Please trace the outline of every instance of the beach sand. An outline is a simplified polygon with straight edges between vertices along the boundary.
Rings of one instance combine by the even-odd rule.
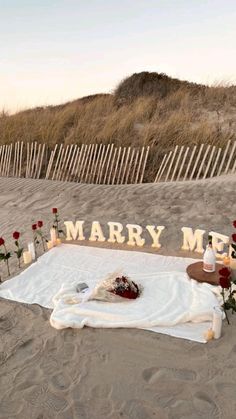
[[[224,322],[222,339],[202,344],[141,330],[113,329],[54,330],[49,323],[50,311],[35,305],[28,305],[0,299],[0,418],[45,419],[57,418],[116,419],[179,418],[183,419],[210,418],[235,418],[236,404],[236,338],[236,316],[231,316],[231,326]],[[166,225],[161,241],[163,246],[159,253],[181,255],[185,253],[178,251],[182,243],[181,227],[186,226],[213,231],[228,235],[232,234],[231,221],[236,218],[236,176],[227,176],[204,181],[155,184],[112,186],[82,185],[49,181],[17,179],[0,179],[0,235],[13,244],[11,235],[16,229],[22,233],[22,240],[25,244],[30,238],[31,224],[41,218],[49,229],[51,218],[51,207],[58,207],[63,220],[85,219],[85,234],[89,234],[91,221],[99,220],[107,236],[106,221],[117,221],[127,223]],[[17,273],[16,263],[11,262],[12,274]],[[147,245],[142,250],[153,251],[147,237]],[[2,277],[6,279],[3,264],[1,264]],[[192,257],[193,253],[184,254]],[[104,243],[98,246],[108,246]]]

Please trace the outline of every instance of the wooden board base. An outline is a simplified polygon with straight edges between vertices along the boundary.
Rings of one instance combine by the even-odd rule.
[[[199,282],[204,282],[208,283],[212,285],[219,285],[219,276],[220,278],[219,270],[224,266],[220,265],[222,264],[216,263],[216,268],[215,272],[211,273],[206,273],[208,272],[203,271],[203,262],[201,261],[202,262],[197,262],[192,264],[187,267],[186,271],[188,275],[191,279],[194,279]]]

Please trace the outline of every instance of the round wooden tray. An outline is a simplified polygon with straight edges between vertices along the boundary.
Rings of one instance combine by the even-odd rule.
[[[201,261],[202,262],[197,262],[192,264],[188,266],[186,270],[189,277],[199,282],[204,282],[208,283],[212,285],[219,285],[219,278],[220,276],[219,271],[222,267],[222,265],[217,263],[216,264],[216,268],[215,272],[211,273],[206,273],[208,272],[203,271],[203,262]]]

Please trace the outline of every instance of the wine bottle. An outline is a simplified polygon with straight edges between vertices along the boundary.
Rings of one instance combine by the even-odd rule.
[[[212,247],[212,243],[210,239],[207,246],[207,247],[204,253],[203,260],[203,270],[208,273],[215,272],[216,258],[215,252]]]

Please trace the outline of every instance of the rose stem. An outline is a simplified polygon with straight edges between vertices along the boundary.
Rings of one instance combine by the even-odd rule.
[[[5,259],[6,264],[7,266],[8,276],[10,276],[9,264],[8,259]],[[7,250],[5,245],[4,243],[5,254],[7,254]]]
[[[230,324],[228,317],[227,312],[225,308],[225,299],[224,288],[222,294],[223,295],[224,309],[224,310],[228,324]]]

